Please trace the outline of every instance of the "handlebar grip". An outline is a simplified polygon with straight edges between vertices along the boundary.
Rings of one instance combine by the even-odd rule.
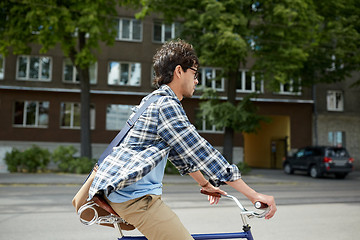
[[[257,201],[256,203],[255,201],[254,207],[257,209],[262,209],[270,207],[266,204],[259,201]]]
[[[220,198],[221,196],[221,194],[217,192],[209,192],[205,190],[201,189],[200,192],[203,194],[211,196],[218,197]]]

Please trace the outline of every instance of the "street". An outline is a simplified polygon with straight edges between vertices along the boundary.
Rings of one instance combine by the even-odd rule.
[[[274,195],[278,205],[278,211],[273,219],[269,220],[259,219],[252,219],[248,221],[252,227],[254,239],[340,239],[344,240],[358,238],[360,231],[358,227],[360,220],[360,172],[355,172],[342,181],[329,177],[318,179],[314,179],[302,174],[289,176],[284,174],[279,170],[254,170],[251,174],[243,177],[249,185],[259,192]],[[112,228],[96,226],[83,226],[79,221],[71,203],[72,198],[80,186],[79,184],[63,183],[58,184],[48,183],[36,183],[24,178],[24,183],[8,180],[14,175],[3,177],[0,186],[0,239],[25,239],[29,240],[42,239],[76,239],[81,240],[116,239],[117,235],[116,231]],[[199,194],[199,187],[186,177],[175,176],[165,181],[163,199],[178,215],[190,232],[199,233],[241,231],[241,221],[237,207],[229,200],[223,198],[217,206],[210,206],[206,200],[206,196]],[[245,207],[251,208],[250,203],[242,196],[226,186],[222,187],[230,194],[238,197]],[[128,235],[138,235],[138,232],[134,231]]]

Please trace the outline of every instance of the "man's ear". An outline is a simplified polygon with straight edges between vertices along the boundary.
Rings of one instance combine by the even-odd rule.
[[[179,65],[177,65],[174,71],[174,76],[177,76],[175,77],[180,78],[183,71],[181,66]]]

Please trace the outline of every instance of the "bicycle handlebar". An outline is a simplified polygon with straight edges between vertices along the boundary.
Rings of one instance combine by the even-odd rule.
[[[250,211],[243,207],[243,206],[237,198],[231,195],[223,195],[217,192],[209,192],[205,190],[201,189],[200,192],[203,194],[207,195],[222,198],[220,197],[225,197],[233,200],[241,210],[241,214],[244,215],[248,216],[249,218],[253,217],[262,218],[269,212],[269,207],[267,204],[260,202],[259,201],[255,202],[254,206],[256,209],[260,209],[264,210],[263,212],[259,213],[252,211]]]

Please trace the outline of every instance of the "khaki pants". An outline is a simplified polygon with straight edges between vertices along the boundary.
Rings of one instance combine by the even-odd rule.
[[[115,203],[108,201],[111,206],[124,220],[133,225],[149,240],[193,240],[189,232],[185,228],[176,214],[161,200],[161,196],[153,195],[147,195],[142,197],[121,203]]]

